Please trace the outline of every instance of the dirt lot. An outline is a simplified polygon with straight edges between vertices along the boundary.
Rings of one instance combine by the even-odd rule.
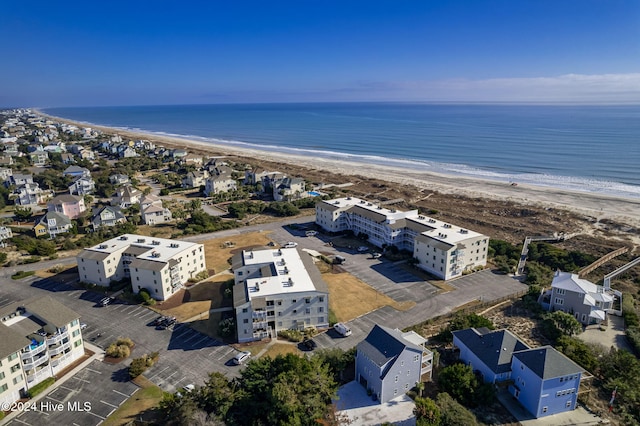
[[[255,232],[228,237],[209,240],[203,243],[205,248],[207,266],[209,270],[214,269],[216,274],[231,267],[230,260],[234,254],[241,252],[244,249],[266,246],[271,240],[269,238],[269,232]]]
[[[222,307],[232,306],[232,300],[224,297],[223,283],[234,276],[230,274],[222,274],[217,276],[212,280],[203,282],[186,289],[182,289],[167,301],[157,304],[154,308],[164,315],[171,315],[176,317],[179,321],[183,322],[198,315],[203,314],[199,319],[209,319],[209,310]]]
[[[362,281],[350,274],[342,271],[339,267],[332,268],[323,262],[318,262],[317,264],[322,273],[322,276],[329,288],[330,297],[329,302],[330,308],[334,313],[339,321],[348,321],[384,306],[389,306],[402,311],[407,310],[414,306],[415,302],[406,302],[400,303],[377,291]]]

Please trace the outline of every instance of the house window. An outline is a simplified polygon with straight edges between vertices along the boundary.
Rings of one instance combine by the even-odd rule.
[[[245,313],[249,312],[248,311],[248,308],[243,308],[242,312]]]
[[[311,309],[310,308],[306,308],[305,311],[306,314],[310,314]]]
[[[566,402],[566,406],[567,408],[571,407],[571,402],[570,400]]]
[[[11,361],[17,358],[19,354],[15,353],[13,354],[12,354],[8,357],[8,361]]]
[[[415,355],[414,358],[414,362],[419,362],[419,357],[420,357],[419,355]]]
[[[243,323],[247,324],[249,322],[248,319],[244,318],[246,319],[243,319]]]
[[[292,304],[296,303],[297,301],[297,299],[292,299]]]
[[[397,374],[395,377],[395,382],[397,383],[399,379],[399,377]]]
[[[13,366],[10,369],[11,373],[14,373],[20,369],[20,364],[17,364]]]
[[[542,413],[547,413],[548,411],[548,407],[544,406],[542,411],[544,412]]]
[[[15,385],[23,380],[22,375],[20,375],[16,377],[13,380],[13,384]]]
[[[554,303],[554,304],[559,305],[563,305],[564,303],[564,299],[562,298],[555,298]]]
[[[397,395],[398,391],[398,390],[396,387],[394,390],[394,396]]]
[[[7,384],[3,384],[5,385],[0,386],[0,393],[2,393],[6,391],[8,389],[8,385]]]
[[[78,340],[74,342],[74,347],[77,347],[81,345],[82,343],[82,341],[80,340]]]
[[[0,372],[0,380],[5,378],[5,374],[4,372]]]
[[[322,313],[323,311],[323,307],[319,307],[318,309],[318,313]]]
[[[405,390],[408,390],[409,389],[409,385],[407,382],[405,385]]]
[[[297,314],[297,310],[293,310],[293,314]]]
[[[324,297],[322,296],[319,297],[319,302],[324,302]]]
[[[555,291],[556,289],[556,294],[561,295],[565,295],[565,289],[556,288]]]
[[[282,305],[282,301],[280,299],[278,302],[277,300],[277,305],[280,306]]]
[[[72,337],[75,337],[79,335],[80,334],[80,330],[76,330],[72,333]]]
[[[401,361],[401,366],[404,366],[404,361]]]
[[[305,303],[307,304],[311,303],[311,298],[305,298]]]

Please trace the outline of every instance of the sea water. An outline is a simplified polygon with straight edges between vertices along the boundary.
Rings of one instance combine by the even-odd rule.
[[[304,103],[300,104],[250,104],[53,108],[43,110],[48,114],[84,122],[130,130],[185,137],[213,143],[273,151],[402,167],[408,169],[484,178],[498,181],[522,183],[640,198],[640,106],[620,106],[480,104],[350,103]]]

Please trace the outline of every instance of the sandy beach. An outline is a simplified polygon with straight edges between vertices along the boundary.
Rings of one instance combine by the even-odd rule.
[[[520,184],[513,186],[507,183],[483,179],[441,174],[381,165],[324,158],[319,158],[215,144],[183,138],[164,136],[151,133],[126,131],[109,127],[87,124],[48,115],[38,111],[38,113],[51,119],[76,125],[80,127],[89,127],[134,140],[143,139],[152,141],[161,146],[186,149],[214,156],[228,156],[239,157],[249,163],[255,160],[277,164],[294,165],[310,171],[320,172],[325,171],[340,175],[349,176],[359,179],[375,179],[417,188],[416,193],[422,192],[426,195],[431,192],[474,198],[485,198],[516,203],[525,206],[560,209],[587,216],[597,221],[608,219],[635,227],[640,226],[640,199],[625,198],[587,192],[563,190],[555,188]]]

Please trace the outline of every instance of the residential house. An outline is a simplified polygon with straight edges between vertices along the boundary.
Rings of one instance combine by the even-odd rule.
[[[230,167],[222,166],[220,167],[216,167],[210,177],[206,179],[204,194],[209,197],[219,193],[226,192],[237,189],[237,181],[232,176],[232,170]]]
[[[16,187],[16,188],[12,197],[16,205],[25,206],[37,205],[45,202],[52,195],[52,191],[45,191],[40,188],[38,183],[28,183]]]
[[[486,383],[507,383],[509,391],[520,404],[536,418],[543,417],[575,409],[583,369],[565,356],[549,346],[530,348],[517,337],[506,330],[491,331],[485,328],[454,331],[454,346],[460,349],[460,360],[481,374]]]
[[[416,333],[412,331],[404,333],[400,330],[384,327],[376,324],[365,339],[358,344],[355,358],[356,370],[356,381],[372,393],[381,404],[393,399],[406,393],[418,383],[423,381],[426,374],[430,380],[432,371],[433,353],[425,347],[426,340]]]
[[[275,181],[273,188],[273,197],[275,201],[290,201],[302,198],[308,196],[308,195],[305,189],[305,181],[301,178],[295,178],[285,177],[285,178]]]
[[[48,235],[52,239],[61,234],[69,232],[72,227],[71,219],[60,213],[54,211],[50,211],[36,220],[33,230],[37,238],[39,237]]]
[[[80,158],[84,160],[94,161],[95,159],[95,154],[91,149],[85,148],[81,150],[79,154]]]
[[[95,208],[93,212],[93,216],[91,221],[93,230],[95,231],[101,228],[114,226],[118,224],[126,223],[127,219],[122,212],[119,207],[115,206],[103,206]]]
[[[573,410],[577,407],[577,396],[581,379],[584,369],[550,346],[514,352],[512,364],[512,383],[509,387],[509,391],[518,401],[524,407],[536,418],[544,417]]]
[[[138,157],[138,154],[134,148],[130,146],[126,146],[125,148],[121,150],[118,154],[120,158],[129,158]]]
[[[76,160],[75,159],[74,155],[70,153],[62,153],[61,156],[61,160],[63,164],[67,165],[75,163]]]
[[[134,187],[130,185],[124,185],[118,188],[112,198],[111,205],[119,206],[124,209],[129,207],[134,204],[138,204],[143,195],[141,191]]]
[[[111,281],[117,281],[127,278],[131,279],[133,292],[137,294],[142,288],[146,288],[155,300],[165,300],[180,290],[189,279],[194,279],[201,273],[207,271],[203,244],[129,234],[125,234],[84,250],[78,254],[77,261],[80,281],[96,284],[100,286],[108,286]]]
[[[418,210],[402,211],[377,205],[371,202],[353,197],[319,201],[316,205],[316,224],[329,232],[342,232],[350,230],[355,234],[364,234],[368,236],[368,242],[379,247],[393,246],[413,253],[413,257],[418,260],[417,266],[440,279],[447,280],[461,276],[464,271],[471,271],[477,268],[483,268],[486,264],[489,238],[485,235],[419,214]]]
[[[503,382],[511,378],[511,364],[513,352],[531,349],[524,342],[507,330],[491,331],[485,328],[470,328],[453,332],[453,346],[460,349],[459,359],[481,374],[485,382],[490,383]]]
[[[128,175],[124,174],[114,174],[109,176],[109,182],[114,185],[121,185],[130,183],[130,179]]]
[[[598,324],[606,319],[606,314],[613,306],[614,296],[602,286],[594,284],[584,279],[580,278],[578,274],[563,272],[559,271],[555,272],[551,286],[551,290],[547,294],[548,304],[542,304],[548,311],[554,311],[559,310],[571,314],[580,322],[584,325]]]
[[[76,178],[68,188],[70,194],[85,195],[91,194],[95,192],[95,183],[93,179],[89,176],[81,176]]]
[[[49,161],[49,154],[47,151],[43,150],[37,150],[30,153],[29,154],[30,161],[32,165],[38,167],[42,167],[46,165]]]
[[[17,142],[13,141],[9,142],[7,142],[3,144],[4,148],[4,155],[14,157],[20,156],[19,145]]]
[[[173,149],[170,154],[174,161],[177,161],[187,156],[188,155],[188,151],[183,149]]]
[[[4,226],[0,226],[0,247],[5,247],[5,241],[12,238],[13,236],[11,228]]]
[[[82,215],[86,210],[86,206],[83,197],[70,194],[61,194],[50,200],[47,204],[48,211],[52,212],[54,211],[62,214],[71,219],[75,219]]]
[[[234,273],[233,306],[236,314],[237,338],[240,343],[258,340],[268,337],[276,337],[279,331],[290,329],[303,330],[308,327],[328,327],[329,323],[328,287],[309,255],[294,248],[282,248],[280,249],[245,250],[232,257],[232,268]]]
[[[11,174],[9,178],[9,186],[14,186],[18,187],[22,185],[28,184],[32,184],[34,183],[33,179],[33,175],[29,174],[15,173],[16,174]]]
[[[148,225],[156,225],[169,222],[172,220],[172,213],[167,207],[163,207],[162,200],[152,195],[147,195],[140,201],[142,222]]]
[[[209,173],[205,170],[203,171],[193,171],[188,173],[182,180],[182,188],[199,188],[202,186],[206,186],[206,181],[209,177]]]
[[[74,362],[84,356],[84,347],[78,314],[51,297],[45,296],[11,304],[0,308],[0,370],[1,384],[0,401],[3,405],[13,403],[27,396],[27,391],[47,378],[57,376]]]
[[[185,165],[193,165],[197,167],[201,167],[203,164],[203,159],[202,155],[194,154],[190,153],[180,159],[180,164]]]
[[[63,176],[80,177],[90,177],[91,175],[90,171],[86,168],[75,165],[70,165],[70,166],[66,168],[63,172]]]
[[[14,161],[12,157],[7,155],[3,156],[0,156],[0,166],[10,166],[14,164]]]
[[[10,168],[0,167],[0,182],[4,183],[8,182],[13,174],[13,170]]]

